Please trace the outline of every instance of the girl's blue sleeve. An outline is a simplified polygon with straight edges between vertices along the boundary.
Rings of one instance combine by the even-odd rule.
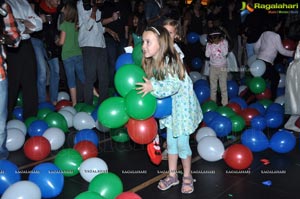
[[[176,93],[177,93],[181,86],[181,80],[175,75],[173,76],[169,75],[166,79],[162,80],[159,81],[153,78],[150,80],[153,87],[153,91],[150,93],[157,98],[163,98],[174,95]]]

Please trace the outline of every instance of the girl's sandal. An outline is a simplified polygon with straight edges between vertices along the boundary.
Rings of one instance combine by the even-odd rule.
[[[159,188],[157,189],[164,190],[162,191],[169,189],[171,187],[179,184],[179,181],[177,176],[173,177],[169,175],[168,176],[161,180],[160,181],[157,187]]]
[[[193,176],[188,176],[190,177],[183,177],[182,187],[181,188],[181,192],[184,194],[190,194],[194,191],[194,187],[193,183],[197,181],[191,177]],[[186,188],[188,187],[189,189],[187,190]]]

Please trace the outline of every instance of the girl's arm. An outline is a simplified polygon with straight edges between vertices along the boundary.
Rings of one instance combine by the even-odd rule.
[[[209,43],[206,45],[205,56],[205,57],[209,58],[211,54],[211,45]]]
[[[65,40],[66,36],[66,32],[62,31],[60,31],[60,35],[59,38],[55,41],[56,45],[60,46],[64,45]]]

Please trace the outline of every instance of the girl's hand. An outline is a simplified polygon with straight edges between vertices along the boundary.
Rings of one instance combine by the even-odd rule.
[[[143,77],[143,78],[145,82],[146,83],[136,83],[137,86],[140,86],[136,88],[136,90],[139,90],[138,94],[142,94],[143,93],[142,97],[143,97],[147,94],[153,90],[153,87],[150,81],[151,80],[146,79],[148,78]]]

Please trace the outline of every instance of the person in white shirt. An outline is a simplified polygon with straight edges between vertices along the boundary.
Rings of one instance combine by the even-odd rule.
[[[20,90],[22,87],[23,107],[23,114],[22,116],[24,120],[29,117],[37,115],[38,106],[37,83],[37,72],[35,55],[34,50],[32,44],[30,40],[30,34],[34,32],[42,29],[42,19],[38,16],[35,13],[30,5],[27,0],[5,0],[11,7],[15,18],[17,23],[17,26],[21,34],[21,41],[18,48],[9,48],[7,51],[7,62],[9,66],[8,71],[8,119],[12,119],[12,115],[14,107],[15,107]]]

